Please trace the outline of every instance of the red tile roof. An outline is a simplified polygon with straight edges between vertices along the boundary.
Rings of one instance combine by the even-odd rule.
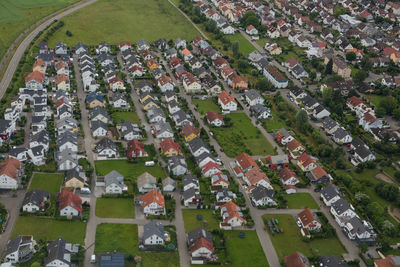
[[[59,84],[63,82],[64,82],[68,83],[69,81],[68,77],[64,74],[59,74],[61,75],[57,75],[57,84]]]
[[[190,246],[190,250],[192,253],[196,251],[201,248],[205,248],[212,252],[214,252],[214,248],[213,243],[203,237],[200,237],[200,238],[193,242]]]
[[[222,91],[218,96],[218,97],[223,104],[225,105],[233,101],[235,103],[237,103],[233,96],[232,96],[228,93],[226,91]]]
[[[303,226],[307,227],[309,224],[313,223],[316,219],[309,208],[304,209],[306,210],[301,211],[298,215],[299,220],[302,222]]]
[[[250,185],[255,185],[261,181],[261,180],[265,180],[269,185],[270,183],[270,181],[267,175],[263,172],[257,167],[256,168],[252,168],[252,169],[248,171],[244,174],[248,181],[249,181]]]
[[[41,84],[45,83],[44,82],[45,77],[44,74],[38,71],[34,71],[32,72],[25,77],[25,82],[27,83],[33,80],[39,82]]]
[[[212,122],[217,119],[221,120],[222,122],[223,120],[223,115],[213,111],[209,111],[211,112],[207,112],[206,117],[207,115],[207,120],[210,122]]]
[[[13,179],[17,180],[17,177],[20,172],[23,165],[20,161],[14,158],[8,158],[2,162],[0,162],[0,176],[4,174]]]
[[[286,167],[282,168],[279,172],[278,175],[281,180],[286,181],[292,177],[293,177],[297,178],[296,174],[293,171]]]
[[[244,152],[242,153],[236,157],[236,160],[240,166],[240,167],[242,170],[246,170],[251,167],[258,167],[258,166],[252,157],[248,154]]]
[[[191,135],[192,134],[197,135],[195,136],[199,136],[200,134],[200,129],[197,128],[189,124],[186,124],[182,129],[181,133],[184,138],[185,136],[185,138]]]
[[[179,143],[175,142],[170,138],[165,138],[160,144],[161,150],[163,154],[172,149],[176,151],[178,152],[176,153],[182,154],[181,150],[180,149]]]
[[[68,206],[69,206],[73,208],[79,212],[82,212],[82,201],[80,197],[71,192],[67,190],[63,190],[60,194],[58,198],[59,202],[59,210],[61,210]]]
[[[143,207],[145,207],[155,202],[159,205],[165,208],[165,203],[164,196],[156,190],[154,188],[153,190],[143,195],[142,198]]]

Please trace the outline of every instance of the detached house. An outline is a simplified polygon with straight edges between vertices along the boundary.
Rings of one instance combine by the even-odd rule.
[[[76,244],[68,243],[62,238],[60,237],[56,240],[48,243],[47,246],[47,252],[48,250],[47,256],[45,260],[45,267],[67,267],[72,266],[72,262],[71,258],[72,254],[74,254],[78,253],[79,249],[79,244]]]
[[[137,178],[137,183],[138,189],[140,193],[145,193],[149,192],[154,189],[156,189],[156,185],[157,181],[156,178],[147,172],[145,172]]]
[[[220,207],[221,215],[223,220],[224,221],[220,223],[220,227],[224,229],[231,229],[235,227],[239,227],[245,225],[246,221],[243,216],[242,212],[240,211],[240,207],[231,201],[230,201]]]
[[[344,226],[346,221],[352,218],[357,217],[357,215],[352,205],[348,203],[345,199],[341,198],[331,204],[331,208],[330,210],[333,215],[334,216],[337,223],[342,227]]]
[[[164,138],[160,144],[161,152],[168,157],[170,157],[178,155],[182,155],[182,152],[180,148],[179,143],[174,142],[173,140],[169,138]]]
[[[97,142],[95,148],[94,147],[94,152],[98,154],[98,158],[115,158],[119,156],[118,149],[118,148],[115,143],[111,140],[108,138],[106,137]]]
[[[35,248],[36,242],[31,235],[21,235],[9,241],[8,240],[7,247],[4,258],[7,262],[14,264],[27,261],[32,258],[33,255],[35,251],[34,246]]]
[[[67,190],[64,190],[59,194],[58,199],[60,216],[77,216],[81,215],[82,209],[82,199],[78,196],[71,192]]]
[[[332,185],[328,185],[328,186],[324,188],[321,192],[321,197],[326,206],[330,207],[332,204],[341,198],[341,195],[338,188],[336,186]]]
[[[44,190],[32,190],[28,192],[25,195],[22,205],[22,209],[24,212],[33,213],[44,211],[47,209],[48,205],[48,201],[50,201],[50,194],[48,191]]]
[[[297,215],[298,221],[301,224],[302,228],[306,229],[310,231],[320,231],[322,227],[322,225],[319,221],[317,216],[308,208],[307,208],[301,212]]]
[[[127,191],[127,187],[124,183],[124,179],[123,175],[118,172],[114,170],[113,170],[104,177],[105,187],[105,193],[108,194],[122,194],[123,191]]]
[[[258,31],[253,25],[249,25],[246,29],[246,33],[250,35],[258,35]]]
[[[304,172],[313,170],[314,169],[317,167],[316,160],[310,157],[307,153],[303,153],[302,155],[297,158],[297,164]]]
[[[219,93],[218,100],[218,104],[220,105],[223,112],[224,113],[229,113],[232,111],[236,111],[237,109],[237,103],[233,96],[232,96],[225,91],[222,91],[220,95]]]
[[[7,159],[1,162],[0,163],[0,189],[17,189],[18,187],[24,172],[23,165],[20,161],[14,158],[7,158]]]
[[[293,171],[286,167],[284,167],[279,171],[278,176],[281,180],[284,185],[296,185],[298,182],[299,184],[299,179],[298,179],[296,174]]]
[[[145,157],[149,156],[144,147],[145,147],[144,143],[141,142],[135,139],[131,139],[127,144],[127,147],[126,154],[129,159],[144,157]]]
[[[209,111],[211,112],[207,112],[206,116],[207,118],[207,122],[212,125],[218,127],[223,126],[224,124],[223,115],[213,111]]]
[[[154,189],[143,195],[141,199],[143,210],[145,215],[165,215],[166,211],[165,210],[165,200],[163,195],[156,190]]]
[[[251,89],[245,92],[245,98],[247,102],[250,106],[255,106],[253,105],[261,104],[261,106],[264,102],[264,98],[256,91],[257,90]]]

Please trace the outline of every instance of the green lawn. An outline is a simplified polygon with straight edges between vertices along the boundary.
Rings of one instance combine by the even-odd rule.
[[[240,231],[225,231],[225,237],[226,241],[227,251],[232,261],[232,266],[261,266],[269,266],[265,255],[257,235],[256,231],[242,231],[245,235],[244,238],[240,238],[239,235]]]
[[[103,218],[134,218],[134,200],[129,198],[97,198],[96,205],[96,216]]]
[[[246,56],[255,50],[256,50],[252,43],[247,40],[242,34],[238,33],[231,35],[225,35],[226,38],[232,43],[236,41],[240,42],[239,43],[239,50],[242,54]]]
[[[264,48],[264,47],[267,42],[270,43],[271,43],[270,40],[271,39],[265,38],[261,38],[258,40],[256,40],[256,43],[262,47]]]
[[[267,230],[270,235],[273,244],[280,260],[285,256],[289,255],[297,251],[300,251],[308,257],[318,257],[324,255],[335,255],[339,257],[346,252],[343,246],[337,238],[335,237],[321,239],[317,239],[307,242],[302,241],[302,237],[300,230],[292,216],[293,215],[282,214],[278,215],[264,215],[263,218],[269,219],[274,218],[279,220],[279,227],[283,229],[283,233],[271,235],[268,228]]]
[[[179,257],[178,252],[158,252],[148,253],[139,251],[138,246],[138,226],[131,224],[99,224],[96,230],[95,253],[108,252],[116,251],[121,253],[125,253],[125,255],[140,256],[142,257],[142,262],[139,266],[148,267],[179,266]],[[131,266],[135,266],[133,263]]]
[[[379,105],[381,101],[386,99],[387,97],[388,96],[380,95],[370,94],[366,94],[365,97],[376,106],[380,106]]]
[[[59,220],[36,217],[26,216],[20,216],[18,219],[13,232],[11,238],[13,238],[19,235],[33,235],[35,240],[54,240],[61,236],[65,238],[67,241],[84,245],[84,240],[86,228],[86,223],[81,222],[77,221],[63,221]]]
[[[280,119],[277,113],[274,109],[271,109],[271,114],[273,117],[272,119],[268,119],[264,120],[263,125],[267,132],[273,132],[274,130],[278,130],[286,127],[286,124],[284,120]]]
[[[220,107],[218,105],[214,100],[215,99],[208,99],[206,100],[192,100],[192,103],[197,107],[199,112],[204,115],[205,114],[210,111],[214,111],[220,113],[221,111]]]
[[[6,51],[13,41],[25,30],[42,18],[78,1],[80,0],[2,0],[0,3],[0,59],[3,57]]]
[[[136,112],[115,112],[111,114],[112,119],[116,122],[114,123],[120,124],[122,119],[124,122],[129,121],[133,123],[140,124],[140,120]]]
[[[244,113],[235,113],[231,114],[224,115],[225,121],[226,119],[231,120],[232,126],[228,128],[224,127],[216,127],[212,129],[215,137],[219,144],[224,150],[228,157],[235,157],[243,152],[247,152],[252,155],[261,155],[276,154],[272,146],[261,133],[252,123],[249,117]]]
[[[144,166],[143,162],[136,163],[130,162],[126,160],[103,160],[101,161],[95,161],[95,166],[97,174],[101,176],[104,176],[113,170],[115,170],[122,174],[125,178],[130,179],[134,179],[141,175],[142,173],[147,172],[158,178],[158,177],[165,178],[166,176],[162,168],[158,166],[148,167]]]
[[[314,209],[318,209],[318,205],[313,198],[309,193],[295,193],[297,194],[284,195],[284,197],[287,201],[287,208],[290,209],[303,209],[307,208]]]
[[[46,190],[53,194],[59,192],[62,184],[63,183],[64,175],[59,173],[35,173],[33,176],[31,184],[29,188],[29,190],[37,189]]]
[[[96,45],[102,41],[115,44],[125,41],[135,42],[142,39],[152,42],[160,38],[164,38],[168,40],[181,37],[187,40],[191,40],[200,33],[190,24],[188,20],[181,15],[168,1],[158,0],[99,0],[99,1],[72,14],[67,16],[63,19],[65,26],[55,33],[49,42],[52,45],[60,41],[62,41],[69,45],[74,45],[78,42],[82,42],[90,45]],[[66,36],[66,29],[72,33],[72,37]]]
[[[206,229],[210,231],[217,229],[219,229],[219,223],[212,212],[212,210],[201,210],[183,209],[182,211],[185,227],[185,232],[189,232],[200,226],[202,226]],[[200,222],[197,218],[198,214],[202,216],[202,220]]]

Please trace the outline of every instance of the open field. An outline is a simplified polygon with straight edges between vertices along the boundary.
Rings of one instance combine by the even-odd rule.
[[[314,209],[318,209],[318,205],[313,198],[309,193],[295,193],[297,194],[284,195],[284,197],[287,201],[287,205],[288,209],[303,209],[307,208]]]
[[[265,119],[263,122],[263,124],[264,130],[265,128],[268,133],[275,131],[273,130],[278,130],[286,127],[286,122],[279,118],[279,117],[277,113],[274,109],[271,109],[271,115],[274,117],[271,119]]]
[[[225,35],[226,38],[232,43],[236,42],[235,41],[239,42],[239,50],[242,54],[246,56],[252,52],[256,50],[254,46],[242,35],[239,33],[235,33],[237,34],[229,35]]]
[[[197,100],[193,99],[192,102],[198,109],[199,113],[204,115],[208,112],[210,111],[214,111],[218,113],[222,112],[221,111],[220,107],[216,103],[214,100],[214,99],[201,100]]]
[[[64,18],[65,26],[58,31],[49,41],[52,46],[60,40],[71,46],[80,41],[89,45],[96,45],[102,41],[115,44],[125,41],[135,42],[142,39],[152,42],[160,38],[164,38],[168,40],[180,37],[191,41],[195,36],[199,34],[195,28],[170,4],[166,1],[158,0],[99,0],[99,1]],[[72,33],[71,38],[66,35],[66,29]]]
[[[59,220],[35,217],[20,216],[18,219],[11,237],[12,238],[22,234],[27,235],[33,235],[35,240],[43,239],[44,240],[54,240],[61,236],[65,238],[67,241],[75,243],[84,244],[84,240],[86,227],[85,223],[77,221],[63,221]]]
[[[118,124],[122,122],[120,121],[125,121],[123,122],[129,121],[133,123],[140,124],[140,120],[136,112],[113,112],[111,115],[112,119]]]
[[[211,231],[217,229],[219,229],[219,223],[212,212],[212,210],[203,210],[183,209],[182,211],[185,227],[185,232],[189,232],[197,228],[198,227],[202,226],[207,230]],[[197,218],[198,214],[202,216],[202,220],[200,222]]]
[[[35,173],[33,176],[31,184],[29,188],[29,190],[37,189],[46,190],[53,194],[54,194],[60,191],[60,188],[63,182],[64,176],[63,174],[57,173]]]
[[[99,224],[96,232],[95,253],[115,251],[123,253],[127,256],[129,255],[142,257],[142,261],[141,266],[148,267],[179,266],[179,257],[178,252],[156,252],[152,253],[140,252],[138,248],[138,226],[131,224]],[[128,266],[137,266],[133,264]]]
[[[96,216],[103,218],[134,218],[134,200],[130,198],[98,198],[96,202]]]
[[[283,229],[284,232],[282,233],[271,235],[269,229],[267,230],[270,235],[273,244],[278,255],[279,259],[283,260],[283,257],[291,254],[297,251],[300,251],[308,257],[314,256],[331,255],[335,255],[339,257],[346,252],[343,246],[337,238],[335,237],[320,239],[315,239],[309,242],[304,242],[301,235],[300,230],[291,214],[289,215],[283,214],[277,215],[270,214],[272,215],[264,215],[263,218],[269,219],[274,218],[279,220],[279,227]]]
[[[225,237],[226,241],[227,251],[232,261],[232,266],[265,266],[269,266],[265,255],[257,235],[256,231],[243,231],[244,235],[245,234],[243,238],[240,238],[239,235],[240,231],[225,231]]]
[[[136,163],[130,162],[126,160],[103,160],[101,161],[95,161],[95,165],[97,174],[101,176],[104,176],[113,170],[115,170],[122,174],[125,178],[130,179],[134,179],[141,175],[142,173],[147,172],[151,174],[157,178],[162,177],[160,178],[165,178],[166,176],[162,168],[158,166],[148,167],[144,166],[144,162]]]
[[[0,59],[4,56],[5,52],[15,39],[25,30],[44,17],[64,8],[65,7],[79,1],[80,0],[2,0],[0,3]]]
[[[226,119],[231,120],[232,126],[228,128],[224,127],[219,127],[212,128],[215,137],[219,144],[224,150],[228,157],[234,157],[238,155],[243,152],[247,152],[252,155],[262,155],[275,154],[272,146],[255,126],[251,122],[249,117],[244,113],[234,113],[232,114],[228,114],[224,116],[225,121]]]

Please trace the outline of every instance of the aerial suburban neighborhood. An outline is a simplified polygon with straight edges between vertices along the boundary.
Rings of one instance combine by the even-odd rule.
[[[19,0],[4,0],[0,13],[0,224],[0,267],[109,266],[182,266],[207,265],[241,266],[332,267],[352,266],[399,267],[400,261],[400,2],[384,0],[269,0],[56,0]]]

